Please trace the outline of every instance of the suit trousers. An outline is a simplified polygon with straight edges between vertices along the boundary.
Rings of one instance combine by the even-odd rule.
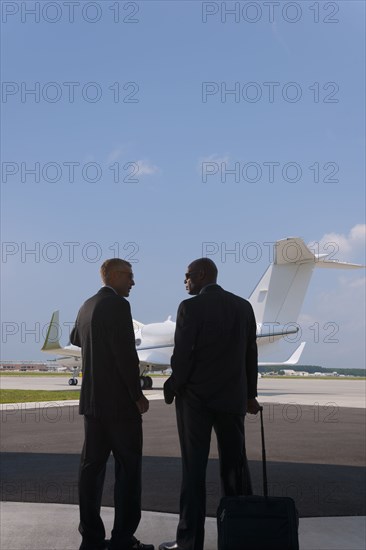
[[[102,419],[89,416],[84,416],[85,439],[81,457],[79,476],[79,498],[80,518],[79,531],[83,538],[83,546],[95,548],[102,546],[105,538],[105,529],[100,514],[103,487],[106,469],[106,463],[112,451],[115,463],[115,473],[114,496],[115,514],[111,542],[111,548],[116,547],[127,548],[131,543],[131,539],[138,526],[141,516],[141,475],[142,453],[142,422],[141,417],[136,407],[136,411],[131,411],[122,419]]]
[[[233,496],[245,494],[252,494],[252,489],[245,448],[244,415],[227,413],[207,408],[203,403],[193,397],[176,396],[176,412],[182,459],[182,480],[180,502],[180,516],[176,539],[179,546],[183,550],[203,550],[204,542],[204,526],[206,511],[206,473],[212,429],[216,431],[219,455],[221,490],[222,496]]]

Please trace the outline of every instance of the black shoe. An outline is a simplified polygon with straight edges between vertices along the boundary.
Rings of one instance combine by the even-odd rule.
[[[90,543],[82,542],[80,547],[79,550],[108,550],[109,546],[109,540],[105,540],[103,544],[102,542],[102,545],[96,545],[98,546],[93,545],[88,544]]]
[[[132,545],[130,546],[128,546],[128,550],[155,550],[154,545],[150,544],[144,544],[142,543],[134,537],[133,536]],[[115,547],[111,545],[108,547],[112,550],[117,547]],[[125,550],[125,548],[123,549],[120,550]]]
[[[171,542],[169,542],[161,543],[159,546],[159,550],[180,550],[180,549],[177,542],[175,541]]]
[[[139,541],[136,539],[131,547],[130,546],[131,550],[155,550],[154,545],[150,544],[144,544]]]

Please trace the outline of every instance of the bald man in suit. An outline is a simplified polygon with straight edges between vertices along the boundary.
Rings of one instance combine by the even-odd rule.
[[[251,486],[245,450],[244,417],[246,413],[257,414],[260,406],[256,399],[257,393],[257,362],[256,323],[253,310],[249,302],[225,290],[217,284],[217,269],[212,259],[202,258],[192,262],[188,267],[185,277],[186,291],[195,298],[183,301],[178,308],[174,352],[171,360],[172,374],[164,386],[165,401],[169,404],[175,399],[177,423],[181,449],[183,474],[180,501],[180,517],[175,541],[160,544],[159,550],[203,550],[206,503],[205,480],[212,428],[216,431],[219,452],[222,495],[251,494]]]

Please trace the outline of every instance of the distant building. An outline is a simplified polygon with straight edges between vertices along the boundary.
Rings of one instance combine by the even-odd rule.
[[[48,371],[49,367],[48,363],[44,362],[30,361],[2,361],[0,364],[0,370],[9,371]]]
[[[290,369],[283,369],[283,372],[285,376],[291,376],[295,375],[295,371]]]
[[[291,369],[283,369],[283,372],[285,376],[309,376],[309,373],[305,371],[295,371]]]

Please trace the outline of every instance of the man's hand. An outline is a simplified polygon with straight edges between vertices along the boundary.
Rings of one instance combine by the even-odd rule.
[[[149,408],[149,402],[147,398],[143,395],[135,402],[140,414],[143,414],[147,412]]]
[[[248,399],[247,406],[247,413],[252,414],[256,414],[260,411],[261,407],[256,398],[251,398],[253,399]]]
[[[171,388],[170,382],[170,378],[168,378],[165,382],[163,387],[164,399],[166,404],[170,404],[173,402],[175,395],[174,391]]]

